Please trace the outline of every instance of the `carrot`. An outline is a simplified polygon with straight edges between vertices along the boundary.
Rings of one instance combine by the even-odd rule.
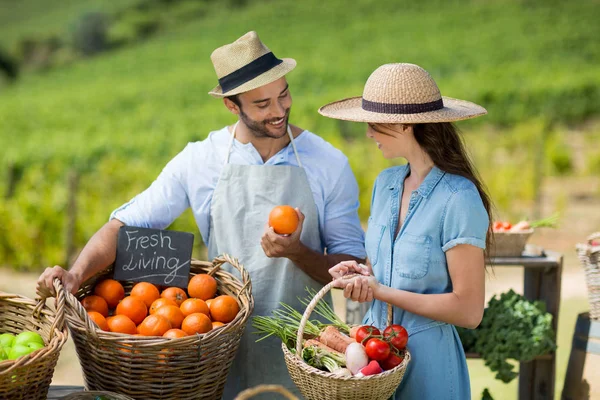
[[[349,344],[356,341],[342,333],[336,328],[332,326],[328,326],[320,333],[318,340],[322,343],[328,346],[337,351],[344,353],[346,349]]]
[[[349,332],[349,336],[354,339],[356,339],[356,334],[358,330],[361,326],[352,326]]]
[[[304,348],[311,346],[316,346],[325,350],[330,353],[342,356],[344,356],[345,355],[341,353],[322,343],[317,340],[313,339],[309,339],[304,342],[303,347]]]

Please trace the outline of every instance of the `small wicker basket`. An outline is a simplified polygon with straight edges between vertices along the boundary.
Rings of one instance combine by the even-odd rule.
[[[42,348],[15,360],[0,361],[0,399],[42,400],[46,398],[60,351],[67,340],[68,332],[64,322],[65,292],[60,282],[56,279],[54,286],[57,294],[54,310],[48,307],[44,299],[35,301],[19,295],[0,292],[0,333],[18,334],[24,331],[37,331],[42,337],[46,345]]]
[[[280,385],[259,385],[255,387],[247,389],[241,392],[236,396],[235,400],[247,400],[259,394],[270,393],[276,393],[289,400],[298,400],[298,398],[290,392],[284,387]]]
[[[210,262],[192,260],[190,275],[206,273],[215,277],[218,284],[218,293],[236,297],[240,306],[240,311],[234,320],[227,324],[203,334],[174,339],[138,336],[102,331],[91,320],[78,300],[92,293],[96,281],[112,275],[112,270],[108,270],[84,283],[75,297],[68,293],[66,315],[83,372],[86,389],[119,393],[138,399],[220,399],[222,394],[229,368],[235,356],[248,319],[254,307],[249,274],[237,260],[227,255],[223,255]],[[220,268],[224,263],[229,263],[240,272],[242,281]],[[124,286],[128,294],[134,282],[127,282]]]
[[[72,393],[61,398],[60,400],[115,400],[133,400],[131,397],[116,393],[112,392],[100,391],[82,391],[78,392]]]
[[[516,232],[494,232],[494,243],[491,248],[490,255],[492,257],[520,257],[525,249],[525,245],[530,237],[534,232],[534,229],[527,230]]]
[[[406,349],[402,363],[393,369],[377,374],[364,377],[341,377],[331,373],[320,370],[309,365],[301,358],[302,350],[302,341],[306,324],[313,310],[326,293],[334,286],[335,282],[330,282],[317,293],[304,312],[297,335],[296,350],[297,355],[292,353],[283,342],[282,346],[285,360],[290,376],[305,398],[309,400],[333,400],[337,399],[354,400],[386,400],[390,398],[401,382],[411,358],[410,352]],[[388,326],[392,321],[392,307],[388,303]]]
[[[576,250],[581,263],[585,271],[585,275],[588,289],[588,296],[590,307],[590,318],[593,320],[600,320],[600,243],[600,231],[588,236],[587,243],[576,245]]]

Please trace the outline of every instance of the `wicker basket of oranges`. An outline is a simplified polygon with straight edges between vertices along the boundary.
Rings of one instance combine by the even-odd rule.
[[[175,287],[158,287],[148,282],[120,282],[112,279],[113,271],[109,269],[84,283],[75,296],[68,294],[66,316],[83,371],[86,389],[113,392],[141,399],[217,399],[221,397],[229,368],[237,351],[247,320],[253,311],[253,301],[249,274],[237,260],[224,254],[211,262],[192,260],[187,290]],[[227,262],[240,272],[241,280],[220,268]]]

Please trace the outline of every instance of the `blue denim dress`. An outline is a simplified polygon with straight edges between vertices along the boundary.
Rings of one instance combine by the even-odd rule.
[[[371,210],[366,238],[366,250],[376,277],[381,284],[394,288],[422,294],[435,294],[451,292],[452,286],[444,253],[458,244],[470,244],[484,249],[488,223],[488,216],[476,187],[471,181],[463,177],[447,173],[434,166],[417,190],[412,192],[405,221],[395,240],[394,235],[397,226],[404,181],[410,169],[409,165],[385,169],[377,178],[373,191]],[[409,333],[408,347],[411,352],[412,360],[401,384],[395,394],[396,399],[466,400],[471,398],[469,376],[464,351],[454,326],[443,322],[437,321],[393,307],[393,323],[403,325]],[[366,314],[364,322],[382,328],[387,322],[387,307],[385,303],[375,300]]]

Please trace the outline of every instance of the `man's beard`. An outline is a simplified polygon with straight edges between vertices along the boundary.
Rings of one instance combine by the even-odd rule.
[[[287,108],[285,112],[283,128],[281,133],[273,133],[269,131],[268,124],[269,122],[273,122],[278,120],[281,118],[275,118],[261,121],[257,121],[252,119],[240,109],[240,118],[250,131],[256,138],[263,138],[268,137],[277,139],[283,137],[287,132],[287,127],[291,108]]]

